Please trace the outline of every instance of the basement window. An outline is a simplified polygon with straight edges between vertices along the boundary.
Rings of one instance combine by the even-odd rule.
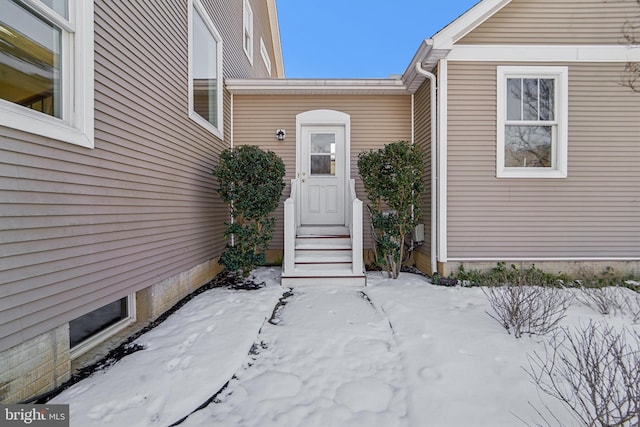
[[[102,342],[108,338],[126,327],[135,320],[135,296],[131,295],[120,299],[90,312],[69,322],[71,355],[74,359]]]

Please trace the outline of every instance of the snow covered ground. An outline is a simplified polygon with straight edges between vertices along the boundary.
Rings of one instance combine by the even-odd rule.
[[[285,295],[274,319],[267,323],[278,300],[287,290],[279,287],[279,269],[267,268],[257,270],[257,279],[266,281],[268,286],[256,291],[209,290],[193,299],[163,323],[135,341],[146,348],[128,356],[115,365],[84,380],[57,396],[51,403],[70,403],[71,426],[168,426],[190,414],[181,426],[303,426],[307,427],[358,426],[437,426],[501,426],[536,425],[540,420],[535,410],[549,408],[562,426],[579,425],[559,403],[538,393],[525,370],[528,353],[543,351],[543,337],[516,339],[486,313],[490,307],[480,288],[435,287],[421,276],[403,273],[399,280],[389,280],[379,273],[369,273],[367,288],[295,288],[291,295]],[[603,317],[576,301],[570,308],[562,324],[575,325]],[[606,317],[608,322],[640,329],[623,317]],[[209,405],[193,413],[228,382],[227,386]]]

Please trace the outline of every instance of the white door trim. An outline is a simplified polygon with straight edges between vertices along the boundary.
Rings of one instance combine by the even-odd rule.
[[[347,201],[348,191],[346,191],[348,182],[351,176],[350,171],[350,115],[336,110],[319,109],[304,112],[296,115],[296,178],[300,179],[303,166],[303,162],[301,145],[303,142],[302,128],[308,126],[335,126],[344,128],[344,152],[345,156],[344,163],[344,178],[345,182],[344,191],[345,198],[344,202],[345,210]],[[301,225],[301,210],[299,206],[296,210],[298,213],[298,218],[296,218],[296,224]]]

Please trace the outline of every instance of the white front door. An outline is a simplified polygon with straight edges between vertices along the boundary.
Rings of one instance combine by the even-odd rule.
[[[345,126],[302,126],[301,130],[300,159],[300,170],[299,174],[301,197],[301,225],[345,225],[344,203],[345,191]]]

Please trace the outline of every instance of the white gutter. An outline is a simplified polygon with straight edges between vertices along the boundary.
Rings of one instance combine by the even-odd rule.
[[[436,241],[438,237],[436,224],[437,218],[436,214],[437,188],[437,143],[436,139],[437,129],[437,111],[436,96],[437,92],[436,77],[433,73],[423,69],[420,61],[416,61],[415,68],[417,72],[430,80],[431,100],[431,179],[431,268],[432,272],[437,272],[437,248]]]

